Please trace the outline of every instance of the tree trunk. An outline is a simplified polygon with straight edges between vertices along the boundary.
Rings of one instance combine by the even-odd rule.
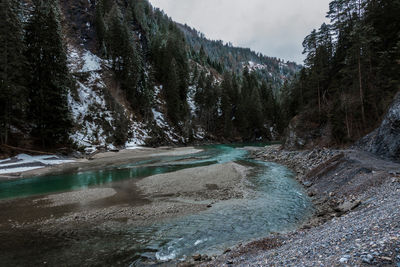
[[[320,85],[319,78],[318,80],[318,103],[319,111],[319,115],[321,115],[321,98]]]
[[[362,121],[365,128],[365,117],[364,102],[364,98],[363,89],[362,80],[361,67],[361,63],[360,54],[358,57],[358,69],[359,83],[360,97],[361,107]]]

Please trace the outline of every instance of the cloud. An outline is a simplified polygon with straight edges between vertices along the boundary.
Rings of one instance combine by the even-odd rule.
[[[309,34],[314,28],[318,28],[322,23],[326,21],[325,15],[328,10],[330,0],[208,0],[149,0],[153,5],[162,9],[176,21],[187,24],[204,33],[208,38],[230,42],[237,46],[249,47],[268,56],[272,56],[301,63],[305,57],[302,54],[302,42],[305,36]]]

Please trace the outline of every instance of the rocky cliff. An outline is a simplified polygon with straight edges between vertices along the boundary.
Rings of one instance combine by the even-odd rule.
[[[393,102],[389,109],[380,126],[375,130],[371,133],[360,140],[357,145],[362,149],[382,157],[391,159],[396,161],[400,161],[400,91],[395,97]]]

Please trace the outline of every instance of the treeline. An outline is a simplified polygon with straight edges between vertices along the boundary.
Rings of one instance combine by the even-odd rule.
[[[282,91],[282,106],[286,125],[295,116],[300,114],[304,123],[309,122],[320,128],[325,127],[330,128],[334,143],[344,143],[356,140],[377,126],[393,96],[399,90],[400,56],[400,0],[336,0],[331,2],[327,16],[331,20],[331,24],[324,24],[305,38],[303,45],[306,56],[305,67],[291,84],[286,84]]]
[[[145,97],[153,94],[153,84],[163,84],[162,91],[166,104],[168,120],[186,137],[190,137],[192,129],[197,125],[202,125],[207,132],[219,137],[231,138],[236,137],[250,139],[268,135],[264,126],[266,123],[271,126],[277,123],[276,101],[272,92],[272,86],[264,81],[254,72],[249,72],[247,68],[243,73],[234,71],[232,75],[230,69],[215,60],[202,48],[198,51],[193,50],[179,25],[174,22],[159,9],[155,9],[146,1],[129,0],[122,6],[111,0],[101,0],[96,5],[96,25],[99,47],[104,57],[111,59],[114,72],[134,110],[139,106],[143,116],[152,108],[152,97]],[[196,87],[196,103],[199,107],[197,117],[192,121],[187,100],[189,85]],[[221,84],[215,82],[215,75],[210,75],[190,67],[191,63],[197,62],[200,67],[207,70],[213,69],[221,74],[226,73]],[[136,39],[129,39],[129,32],[134,33],[130,36],[141,36]],[[224,124],[223,131],[219,126]]]
[[[235,47],[229,43],[225,43],[220,40],[209,40],[200,32],[186,25],[177,24],[178,26],[183,32],[190,47],[190,57],[200,64],[207,64],[221,73],[226,70],[235,72],[237,75],[241,75],[244,65],[251,61],[266,66],[266,70],[256,70],[259,78],[269,83],[276,89],[282,86],[283,82],[294,75],[300,68],[300,66],[293,62],[283,62],[283,60],[273,57],[269,57],[255,52],[248,48]]]
[[[67,98],[68,91],[74,84],[68,71],[66,51],[62,41],[62,37],[60,21],[60,12],[56,1],[48,0],[34,0],[30,15],[24,16],[20,0],[2,0],[0,11],[1,20],[0,33],[1,52],[0,63],[0,140],[1,144],[8,144],[10,140],[10,131],[12,127],[17,128],[22,139],[27,132],[36,144],[45,147],[68,143],[68,133],[72,126],[72,122],[69,114]],[[23,21],[23,17],[28,17],[27,22]]]
[[[158,9],[153,9],[147,1],[130,0],[125,2],[125,6],[120,6],[116,1],[108,0],[100,0],[96,5],[96,29],[99,47],[104,57],[111,59],[113,71],[133,110],[138,111],[146,120],[150,119],[155,83],[164,84],[163,92],[168,105],[168,117],[175,124],[184,119],[188,112],[186,99],[189,77],[188,55],[184,38],[181,32],[176,26],[174,22]]]
[[[218,55],[206,46],[196,50],[188,41],[181,27],[160,10],[154,8],[145,0],[129,0],[125,1],[105,0],[97,0],[94,9],[89,10],[96,36],[94,42],[88,44],[83,41],[82,45],[89,47],[96,45],[95,53],[107,62],[114,80],[123,93],[136,120],[155,126],[152,110],[155,106],[154,99],[154,88],[161,85],[163,98],[166,102],[165,110],[169,122],[182,137],[191,138],[194,133],[193,129],[204,129],[218,140],[252,140],[263,137],[268,138],[270,134],[270,127],[282,128],[279,109],[274,92],[276,85],[265,80],[260,73],[242,67],[238,69],[225,63],[226,51],[237,51],[232,47]],[[61,22],[62,15],[58,0],[35,0],[31,1],[1,0],[1,16],[0,41],[2,45],[0,63],[0,144],[15,144],[23,146],[41,146],[46,148],[67,147],[73,146],[69,138],[70,133],[75,126],[68,105],[68,93],[72,96],[78,89],[76,80],[85,79],[84,75],[77,73],[69,74],[66,50],[63,40],[69,39],[68,25],[64,25],[64,37]],[[109,141],[117,145],[124,145],[130,135],[130,121],[121,105],[111,98],[109,105],[115,121],[106,129],[113,132]],[[192,116],[188,103],[189,88],[196,88],[195,99],[197,107],[196,116]],[[259,60],[271,60],[246,49],[244,61],[249,60],[255,57]],[[271,59],[279,70],[281,76],[280,61]],[[68,12],[71,7],[64,4],[63,11]]]
[[[196,75],[197,71],[194,72],[194,85],[196,89],[194,99],[198,108],[196,111],[197,118],[196,122],[204,125],[207,132],[233,141],[238,139],[241,140],[271,139],[271,133],[268,127],[276,127],[279,122],[279,107],[273,93],[272,87],[266,83],[260,81],[254,73],[245,68],[245,69],[240,77],[233,72],[225,72],[221,82],[216,81],[212,75],[203,71]]]

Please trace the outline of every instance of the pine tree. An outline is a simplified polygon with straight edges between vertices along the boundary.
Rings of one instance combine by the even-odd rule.
[[[0,14],[1,18],[0,25],[0,42],[2,45],[0,59],[0,143],[8,144],[10,126],[15,124],[24,117],[26,102],[26,82],[25,78],[26,74],[26,60],[24,56],[24,52],[25,48],[23,40],[23,28],[20,20],[21,14],[20,2],[15,0],[2,0],[0,3]]]
[[[167,102],[168,116],[173,123],[177,124],[179,120],[179,109],[180,105],[179,96],[179,79],[178,68],[175,59],[172,59],[169,70],[168,78],[165,85],[165,93]]]
[[[226,72],[224,75],[223,81],[221,85],[221,108],[223,121],[224,129],[224,136],[229,138],[232,134],[232,102],[231,97],[232,87],[232,78],[229,72]]]
[[[56,1],[38,0],[34,2],[34,9],[27,26],[26,33],[27,50],[26,54],[30,66],[31,74],[29,84],[30,91],[29,98],[29,102],[30,116],[34,125],[32,135],[40,140],[43,147],[53,146],[61,143],[65,143],[68,139],[68,134],[71,127],[71,121],[68,107],[67,96],[68,91],[71,86],[71,80],[67,66],[67,59],[65,50],[62,39],[59,11]]]
[[[96,5],[95,21],[95,25],[97,37],[98,44],[100,50],[103,55],[107,55],[107,52],[105,43],[107,32],[106,25],[104,19],[104,5],[103,1],[99,1]]]

